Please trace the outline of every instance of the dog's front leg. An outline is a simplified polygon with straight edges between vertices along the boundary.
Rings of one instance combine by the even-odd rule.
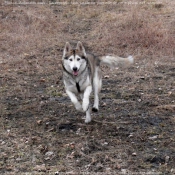
[[[82,107],[75,94],[68,90],[66,90],[66,92],[70,98],[72,102],[77,110],[83,112],[83,111]]]
[[[90,107],[89,107],[86,112],[85,123],[87,123],[91,122],[91,116],[90,111],[91,111]]]
[[[92,86],[91,85],[87,86],[87,87],[84,92],[82,106],[84,112],[85,110],[85,113],[88,109],[89,105],[89,97],[92,91]]]

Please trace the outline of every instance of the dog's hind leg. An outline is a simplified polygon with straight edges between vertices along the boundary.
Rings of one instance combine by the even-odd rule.
[[[99,68],[96,68],[95,74],[93,80],[94,97],[94,104],[92,110],[93,112],[97,112],[99,109],[99,92],[101,91],[102,83],[101,72]]]

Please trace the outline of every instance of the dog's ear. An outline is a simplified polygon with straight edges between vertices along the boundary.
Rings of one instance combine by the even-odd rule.
[[[77,50],[82,53],[83,53],[84,56],[86,56],[86,52],[84,47],[82,43],[79,41],[77,44],[76,50]]]
[[[65,57],[66,53],[70,52],[72,49],[72,48],[69,42],[66,42],[63,52],[63,59]]]

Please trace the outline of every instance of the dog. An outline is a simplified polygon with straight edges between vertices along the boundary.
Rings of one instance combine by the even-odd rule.
[[[110,67],[126,66],[132,64],[134,61],[133,57],[131,56],[124,58],[113,55],[104,56],[100,57],[96,57],[92,54],[90,54],[86,53],[85,49],[82,43],[79,41],[75,49],[73,49],[69,42],[66,43],[63,52],[62,60],[63,74],[63,81],[65,86],[65,90],[67,94],[70,98],[75,107],[78,111],[85,112],[86,114],[85,119],[85,123],[87,123],[91,122],[91,115],[90,100],[89,100],[91,92],[94,91],[94,104],[92,108],[92,112],[97,112],[99,109],[99,92],[101,91],[102,85],[102,76],[100,68],[101,65],[106,65]],[[79,95],[82,101],[82,105],[78,99],[78,95]]]

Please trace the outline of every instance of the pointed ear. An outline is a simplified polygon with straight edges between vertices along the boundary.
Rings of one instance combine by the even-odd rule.
[[[71,49],[72,51],[72,48],[69,42],[66,42],[63,52],[63,58],[66,54],[66,53],[70,52]]]
[[[79,41],[77,44],[77,45],[76,49],[80,52],[82,52],[84,56],[86,56],[86,52],[84,47],[82,43]]]

